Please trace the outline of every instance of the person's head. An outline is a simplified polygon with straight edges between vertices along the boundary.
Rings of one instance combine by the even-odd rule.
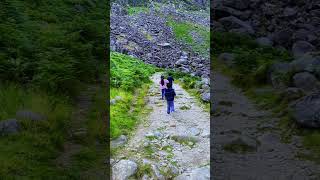
[[[162,74],[161,79],[161,84],[163,87],[164,83],[164,76]]]
[[[172,76],[172,73],[168,73],[168,76]]]
[[[172,84],[170,83],[168,83],[167,86],[168,89],[171,89],[172,88]]]

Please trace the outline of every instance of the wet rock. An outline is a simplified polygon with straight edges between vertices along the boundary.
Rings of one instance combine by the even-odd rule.
[[[120,137],[115,140],[111,141],[111,146],[112,148],[116,148],[124,145],[127,141],[127,137],[125,135],[121,135]]]
[[[206,166],[207,167],[198,168],[194,169],[190,172],[186,172],[176,177],[175,180],[209,180],[210,178],[210,168]]]
[[[320,89],[320,83],[316,78],[315,76],[310,73],[306,72],[300,72],[302,73],[298,73],[293,76],[293,82],[295,86],[296,87],[301,89],[305,91],[305,92],[309,92],[316,91]]]
[[[315,93],[310,95],[306,96],[301,99],[292,107],[293,117],[301,126],[312,128],[320,128],[320,93]]]
[[[17,110],[16,117],[17,119],[26,120],[39,121],[48,119],[47,118],[47,117],[38,113],[32,112],[34,111],[26,110],[19,110],[18,112]]]
[[[112,180],[126,180],[130,177],[132,176],[137,172],[138,166],[136,163],[130,160],[121,160],[112,167]]]
[[[230,135],[226,135],[225,138],[223,145],[224,149],[231,152],[238,153],[242,153],[256,150],[258,146],[258,144],[257,140],[251,137],[245,135],[231,134]]]
[[[18,121],[15,119],[10,119],[6,120],[0,121],[0,135],[8,135],[18,133],[20,129],[20,125]]]

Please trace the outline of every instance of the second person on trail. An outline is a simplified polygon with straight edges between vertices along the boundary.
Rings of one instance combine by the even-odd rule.
[[[167,81],[168,79],[169,85],[170,83],[172,88],[173,86],[173,82],[174,80],[171,73],[169,73],[168,76]]]
[[[167,89],[165,89],[165,97],[167,101],[167,114],[171,114],[169,113],[174,112],[174,98],[176,95],[175,91],[172,87],[172,84],[168,83],[167,85]]]
[[[159,81],[162,96],[161,100],[162,99],[163,101],[165,94],[165,89],[167,88],[167,84],[170,82],[168,80],[164,79],[164,76],[161,76],[161,78],[160,83]]]

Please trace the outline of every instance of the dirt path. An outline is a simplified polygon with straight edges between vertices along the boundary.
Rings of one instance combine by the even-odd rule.
[[[259,110],[242,94],[240,90],[232,86],[228,78],[218,73],[214,73],[214,79],[213,94],[215,101],[213,105],[214,112],[212,115],[214,134],[214,142],[212,151],[214,155],[213,159],[214,179],[217,180],[307,180],[318,179],[316,173],[320,172],[320,168],[311,162],[300,160],[296,157],[297,153],[303,151],[300,138],[296,136],[293,137],[291,143],[283,143],[280,139],[280,131],[277,125],[279,119],[273,117],[270,112]]]
[[[175,101],[175,112],[168,114],[166,112],[166,101],[159,98],[161,97],[158,82],[161,74],[158,73],[151,77],[153,82],[148,95],[148,106],[152,111],[145,122],[139,126],[134,136],[129,141],[120,155],[124,155],[125,159],[129,159],[138,164],[140,168],[147,165],[152,169],[150,174],[146,176],[147,170],[144,170],[144,179],[171,179],[174,177],[177,179],[191,179],[192,175],[204,179],[209,179],[210,144],[210,119],[209,112],[205,112],[202,108],[198,106],[195,99],[191,96],[177,84],[173,84],[177,95]],[[121,179],[115,175],[112,179]],[[124,168],[122,171],[126,171]],[[123,172],[117,172],[118,174]]]

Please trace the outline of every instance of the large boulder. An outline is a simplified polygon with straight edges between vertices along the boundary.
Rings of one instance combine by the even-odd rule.
[[[297,42],[293,44],[292,48],[292,52],[295,57],[300,57],[309,52],[311,52],[315,50],[315,47],[313,45],[306,41],[297,41]]]
[[[240,31],[240,28],[242,32],[245,32],[249,34],[254,34],[255,32],[250,23],[243,21],[233,16],[228,16],[230,17],[226,17],[219,19],[219,21],[224,27],[225,28],[229,30],[236,29]]]
[[[319,92],[306,96],[298,101],[294,106],[293,104],[292,110],[293,118],[302,126],[312,128],[320,128],[320,94]]]
[[[210,168],[207,166],[203,167],[194,169],[190,172],[186,172],[176,177],[175,180],[209,180],[210,178]]]
[[[18,133],[19,129],[20,129],[20,125],[18,121],[15,119],[10,119],[6,120],[0,121],[0,135],[6,135]]]
[[[136,163],[130,160],[121,160],[112,167],[112,180],[126,180],[130,177],[132,176],[137,172],[138,166]]]
[[[305,91],[306,92],[310,92],[315,91],[320,89],[320,83],[316,78],[315,76],[308,72],[300,72],[302,73],[298,73],[293,76],[293,83],[295,86],[296,87],[301,89]]]

